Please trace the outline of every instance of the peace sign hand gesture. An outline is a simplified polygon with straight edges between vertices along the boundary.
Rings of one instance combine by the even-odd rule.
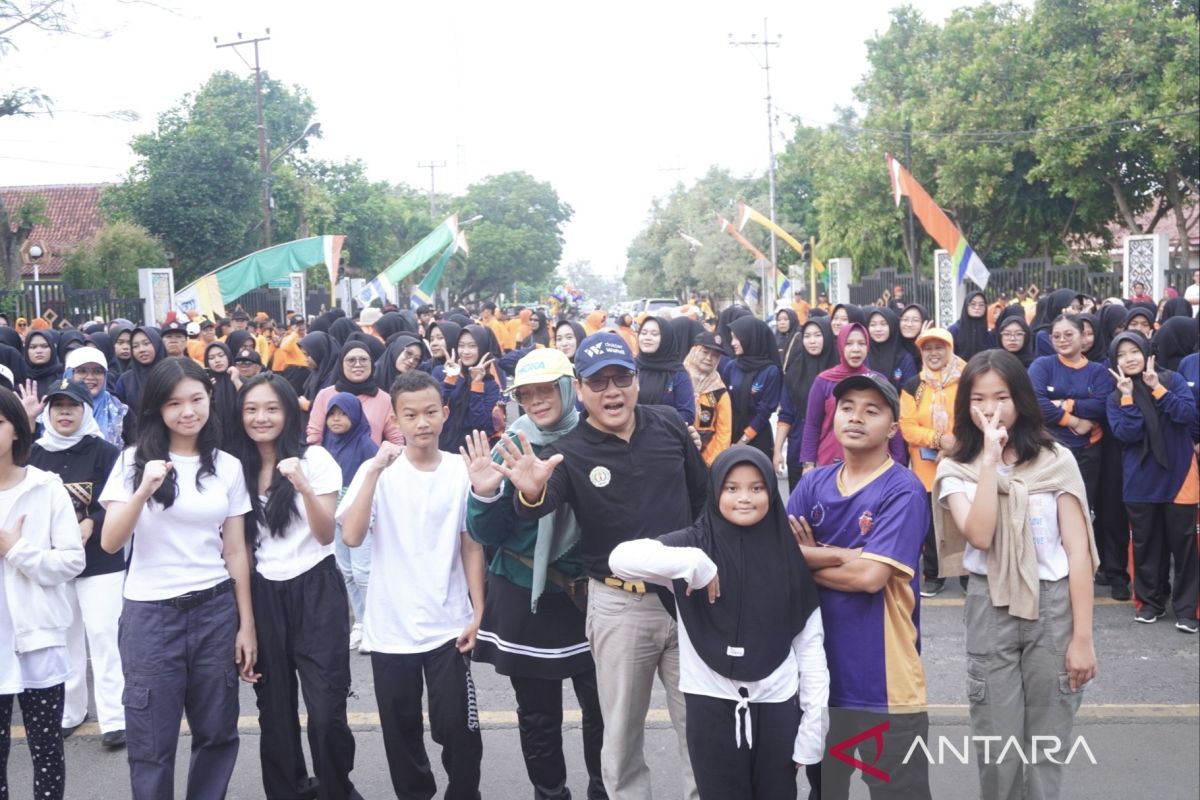
[[[550,478],[551,473],[563,459],[562,454],[555,454],[546,460],[539,459],[533,452],[526,435],[522,432],[518,432],[518,442],[514,445],[507,436],[500,438],[499,451],[504,462],[500,464],[494,464],[493,468],[497,470],[512,483],[515,488],[531,501],[541,496]]]
[[[1132,396],[1133,384],[1132,378],[1125,375],[1118,365],[1117,371],[1110,369],[1110,373],[1116,381],[1116,386],[1123,396]]]
[[[1155,363],[1156,357],[1152,355],[1148,359],[1145,366],[1142,377],[1145,384],[1152,391],[1160,385],[1159,376],[1155,369]]]
[[[1007,429],[1000,420],[1000,416],[1002,405],[998,403],[996,409],[990,417],[978,406],[971,406],[972,416],[983,433],[984,437],[983,449],[982,453],[985,463],[997,464],[1001,462],[1004,448],[1008,440]]]
[[[499,471],[492,468],[494,464],[486,435],[481,430],[474,430],[465,437],[465,447],[460,447],[460,453],[467,468],[473,492],[481,497],[489,498],[495,495],[503,481],[504,477]]]
[[[447,378],[456,378],[460,376],[462,371],[461,365],[457,359],[457,354],[455,349],[451,349],[446,358],[443,368],[444,373]]]
[[[494,359],[491,353],[486,353],[475,366],[469,368],[469,370],[472,382],[480,382],[484,381],[489,367]]]

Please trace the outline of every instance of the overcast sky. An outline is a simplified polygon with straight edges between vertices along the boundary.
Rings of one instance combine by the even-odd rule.
[[[157,116],[217,70],[249,71],[232,49],[215,49],[213,40],[260,35],[269,27],[271,40],[261,45],[261,62],[274,78],[304,87],[315,101],[323,136],[309,152],[324,159],[362,158],[372,179],[403,182],[427,191],[430,175],[418,163],[446,163],[436,171],[437,191],[459,192],[488,175],[519,169],[551,183],[576,214],[566,229],[564,263],[584,258],[605,272],[622,272],[626,246],[644,223],[653,197],[666,195],[677,182],[690,183],[716,163],[738,174],[763,173],[768,163],[763,48],[732,47],[729,40],[762,40],[764,17],[780,46],[771,48],[771,88],[782,125],[777,130],[776,149],[785,143],[793,113],[811,124],[830,121],[835,106],[852,104],[852,90],[866,69],[866,39],[887,28],[893,0],[857,0],[843,3],[769,2],[612,2],[585,9],[573,2],[514,2],[386,3],[350,0],[327,4],[256,0],[157,1],[77,0],[77,12],[82,30],[111,32],[106,38],[17,32],[19,51],[3,57],[0,85],[35,85],[54,99],[54,117],[0,120],[0,185],[119,181],[131,164],[130,137],[154,128]],[[940,21],[963,0],[916,0],[926,17]],[[94,116],[126,109],[140,116],[136,123]]]

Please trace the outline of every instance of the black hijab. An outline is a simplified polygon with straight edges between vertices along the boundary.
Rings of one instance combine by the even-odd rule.
[[[336,354],[336,343],[328,333],[317,331],[306,334],[298,343],[301,350],[316,364],[315,368],[311,369],[303,387],[303,396],[312,402],[320,390],[333,384],[340,363]]]
[[[309,332],[321,332],[328,333],[334,320],[338,318],[332,311],[327,311],[316,318],[308,327]]]
[[[1123,327],[1128,328],[1129,323],[1135,316],[1140,316],[1146,319],[1152,330],[1155,322],[1155,312],[1141,304],[1134,304],[1126,313],[1124,317]]]
[[[349,336],[343,345],[353,342],[360,342],[365,345],[372,359],[372,363],[379,360],[383,355],[385,351],[385,347],[384,343],[374,336],[361,331],[357,331]]]
[[[1082,354],[1091,362],[1106,363],[1108,355],[1107,338],[1104,334],[1103,328],[1097,315],[1090,313],[1081,313],[1075,316],[1080,322],[1090,325],[1093,332],[1094,340],[1092,347]]]
[[[1160,319],[1160,324],[1171,318],[1178,317],[1182,317],[1193,318],[1193,310],[1190,302],[1186,299],[1182,297],[1175,297],[1166,300],[1162,308]]]
[[[809,318],[801,329],[800,334],[793,338],[785,360],[784,385],[789,397],[799,416],[794,426],[799,424],[805,419],[809,395],[813,382],[820,373],[838,363],[836,338],[833,334],[827,317]],[[822,348],[818,355],[811,356],[803,346],[803,334],[810,326],[815,327],[820,331],[822,338]]]
[[[905,353],[901,343],[898,315],[889,307],[873,307],[866,310],[869,350],[867,362],[871,369],[885,376],[890,381],[895,383],[897,379],[896,374]],[[882,343],[877,342],[870,336],[869,325],[871,318],[877,315],[883,317],[888,326],[889,332],[888,338]]]
[[[5,343],[0,342],[0,364],[6,367],[12,374],[13,386],[7,387],[16,392],[18,387],[23,386],[25,379],[25,369],[26,365],[24,357],[21,351]]]
[[[1176,316],[1166,319],[1154,337],[1154,349],[1156,357],[1156,365],[1177,371],[1183,358],[1196,351],[1198,339],[1200,339],[1200,331],[1197,320],[1191,317]]]
[[[237,389],[234,384],[230,372],[233,368],[233,358],[227,344],[216,340],[204,348],[204,368],[209,377],[213,387],[212,398],[212,407],[218,418],[221,432],[221,449],[229,451],[235,446],[237,433],[236,426],[241,421],[236,419],[236,407]],[[222,350],[227,360],[227,369],[223,372],[216,372],[208,367],[208,355],[214,349]]]
[[[19,352],[23,352],[24,344],[22,339],[15,329],[8,326],[0,326],[0,343],[14,348]]]
[[[344,372],[343,363],[344,358],[351,352],[355,350],[362,350],[368,357],[373,365],[375,359],[371,357],[371,351],[366,342],[358,340],[350,340],[342,348],[336,358],[335,385],[336,391],[349,393],[357,396],[364,395],[373,396],[378,393],[379,389],[370,368],[364,381],[357,383],[349,381]]]
[[[701,322],[685,315],[671,318],[670,324],[673,328],[675,337],[679,347],[681,356],[686,358],[695,344],[697,336],[706,331]]]
[[[411,346],[416,345],[421,349],[421,355],[418,359],[418,365],[428,359],[428,348],[425,342],[416,332],[400,331],[392,336],[383,356],[375,365],[374,375],[377,386],[389,391],[392,384],[400,373],[395,367],[395,363],[401,352]]]
[[[131,344],[133,337],[140,333],[146,336],[152,344],[155,354],[154,360],[149,365],[143,365],[131,356],[130,367],[122,375],[119,381],[121,391],[119,397],[129,408],[130,412],[126,417],[135,423],[140,410],[141,393],[150,371],[167,356],[159,331],[155,328],[147,326],[133,328],[131,332]]]
[[[1011,314],[1008,317],[998,320],[996,328],[997,349],[1004,349],[1002,334],[1005,328],[1015,326],[1019,327],[1025,334],[1024,341],[1021,349],[1012,353],[1021,361],[1023,366],[1028,367],[1036,357],[1035,342],[1035,336],[1024,318],[1024,314]]]
[[[122,371],[121,365],[116,357],[113,336],[103,331],[98,331],[90,335],[90,344],[102,352],[105,358],[109,381],[113,383]]]
[[[445,341],[444,346],[445,355],[438,357],[433,357],[431,362],[435,365],[441,365],[445,363],[446,357],[451,351],[456,349],[458,340],[462,329],[457,323],[446,321],[433,322],[429,327],[430,334],[435,327],[441,331]]]
[[[65,330],[59,334],[58,341],[56,347],[57,354],[60,361],[65,364],[66,358],[70,351],[77,349],[88,344],[88,339],[80,330]]]
[[[1106,341],[1112,341],[1115,337],[1124,323],[1127,310],[1122,304],[1111,304],[1100,308],[1098,316]]]
[[[637,402],[642,405],[662,404],[667,388],[679,370],[683,369],[681,346],[669,321],[661,317],[650,317],[643,322],[643,326],[653,320],[660,331],[660,345],[654,353],[639,352],[636,359],[639,371],[638,379],[639,387]]]
[[[333,321],[329,329],[329,335],[333,337],[339,348],[347,342],[352,334],[360,332],[358,325],[348,318],[342,317]]]
[[[972,291],[964,297],[957,325],[957,331],[954,335],[954,353],[967,361],[976,354],[991,347],[991,342],[987,325],[986,297],[982,291]],[[985,310],[983,316],[976,318],[969,316],[968,309],[971,300],[976,297],[984,298]]]
[[[115,344],[123,333],[132,333],[133,327],[122,323],[111,326],[107,334],[111,339],[113,351],[113,360],[112,362],[115,366],[115,371],[118,376],[131,368],[132,358],[128,358],[122,359],[115,354]],[[96,341],[94,335],[92,340]]]
[[[372,327],[376,336],[385,342],[394,334],[406,329],[406,322],[398,312],[386,312],[375,323]]]
[[[747,307],[739,305],[733,305],[719,312],[716,333],[718,342],[723,348],[726,354],[731,357],[734,355],[730,342],[730,325],[734,320],[752,314]]]
[[[253,337],[247,330],[232,330],[225,339],[225,343],[230,352],[236,355],[243,349],[256,349]]]
[[[1058,289],[1050,294],[1046,300],[1046,305],[1042,310],[1042,314],[1036,319],[1035,331],[1048,330],[1052,325],[1055,319],[1063,313],[1063,309],[1070,306],[1077,297],[1077,293],[1070,289]]]
[[[787,332],[775,331],[776,345],[781,358],[787,353],[790,343],[798,333],[800,329],[798,316],[792,308],[788,307],[784,307],[777,310],[775,315],[776,321],[781,314],[786,316],[789,321],[789,327]]]
[[[736,387],[731,386],[732,425],[735,436],[739,436],[748,426],[756,413],[753,390],[761,373],[769,367],[782,368],[774,334],[767,323],[753,316],[744,316],[730,323],[731,332],[741,345],[742,353],[736,357],[736,364],[743,377]],[[774,427],[767,423],[752,440],[752,446],[766,453],[774,453]]]
[[[900,340],[901,347],[913,358],[914,364],[919,366],[922,362],[919,349],[916,345],[916,337],[908,338],[901,333]],[[912,303],[905,306],[898,317],[901,317],[911,309],[915,309],[920,314],[922,325],[930,319],[927,310],[921,305],[916,303]],[[921,331],[919,329],[917,336],[919,336]]]
[[[58,354],[57,345],[57,337],[52,331],[44,330],[31,330],[26,336],[24,347],[25,360],[26,364],[25,371],[27,379],[36,381],[38,388],[39,397],[44,396],[50,385],[61,377],[63,373],[63,366]],[[29,360],[29,346],[34,337],[40,337],[50,346],[50,359],[43,364],[35,365]]]
[[[1140,443],[1139,467],[1150,455],[1164,469],[1168,468],[1168,459],[1159,410],[1150,389],[1144,384],[1144,367],[1142,373],[1132,377],[1134,403],[1142,414],[1145,434]],[[1120,344],[1125,341],[1133,342],[1142,352],[1144,359],[1151,357],[1151,343],[1138,331],[1128,331],[1117,335],[1111,344],[1109,353],[1112,365],[1117,365],[1117,354]],[[1156,365],[1159,382],[1163,387],[1169,387],[1174,373],[1167,369],[1158,369]],[[1119,404],[1121,399],[1120,389],[1114,389],[1110,397]]]
[[[866,327],[866,318],[863,309],[856,305],[846,303],[835,305],[832,309],[830,315],[831,320],[835,316],[839,308],[844,310],[847,316],[847,321],[845,324],[859,323]]]
[[[667,546],[700,548],[716,564],[722,593],[715,603],[709,603],[706,592],[696,590],[688,597],[686,581],[675,580],[672,587],[681,620],[697,653],[709,668],[732,681],[747,682],[765,679],[786,660],[793,641],[820,605],[816,585],[791,533],[769,457],[750,446],[735,445],[719,454],[711,466],[708,497],[703,511],[694,526],[658,537]],[[750,464],[761,473],[770,497],[766,516],[753,526],[740,526],[727,521],[719,512],[719,502],[727,476],[739,464]],[[740,648],[741,656],[730,656],[730,648]]]
[[[562,319],[555,326],[555,337],[557,343],[559,329],[565,326],[570,328],[575,336],[576,340],[576,354],[578,351],[578,346],[587,336],[585,329],[581,324],[572,320]],[[574,361],[574,353],[568,359],[573,363]]]

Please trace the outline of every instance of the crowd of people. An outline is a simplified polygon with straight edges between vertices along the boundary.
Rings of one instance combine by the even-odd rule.
[[[513,683],[519,739],[535,798],[570,798],[562,732],[562,684],[569,679],[581,708],[587,798],[649,798],[643,731],[657,674],[679,744],[687,798],[794,798],[797,768],[805,767],[812,797],[846,797],[854,769],[825,751],[886,719],[878,766],[890,780],[864,775],[873,797],[929,797],[928,767],[898,761],[928,729],[919,606],[956,578],[965,591],[971,729],[1003,737],[1068,736],[1086,685],[1097,672],[1091,608],[1096,583],[1131,605],[1133,621],[1152,625],[1170,612],[1180,633],[1196,634],[1200,571],[1196,551],[1200,370],[1196,308],[1188,299],[1095,299],[1064,289],[1010,303],[969,292],[953,326],[935,328],[926,309],[896,296],[866,307],[797,301],[765,321],[738,304],[712,315],[706,303],[642,318],[602,312],[550,321],[540,309],[366,307],[354,320],[338,309],[278,325],[264,314],[208,320],[172,313],[158,325],[96,320],[78,329],[0,325],[0,645],[13,655],[0,661],[0,761],[6,768],[13,701],[21,705],[38,798],[64,797],[64,740],[88,715],[88,661],[102,747],[127,749],[133,798],[171,798],[180,719],[192,732],[188,797],[223,798],[238,755],[238,678],[253,685],[259,709],[262,787],[267,798],[354,798],[355,738],[347,722],[351,652],[369,654],[389,775],[397,797],[433,797],[437,789],[424,742],[422,692],[452,798],[479,797],[483,746],[472,662],[488,663]],[[979,763],[982,797],[1059,797],[1060,764]],[[311,765],[302,750],[299,698],[303,696]]]

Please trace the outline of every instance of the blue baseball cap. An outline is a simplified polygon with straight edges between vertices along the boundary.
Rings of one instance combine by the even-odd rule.
[[[623,367],[633,372],[637,372],[637,365],[631,352],[622,338],[613,332],[601,331],[587,337],[578,345],[574,361],[576,373],[581,378],[590,377],[605,367],[614,366]]]

